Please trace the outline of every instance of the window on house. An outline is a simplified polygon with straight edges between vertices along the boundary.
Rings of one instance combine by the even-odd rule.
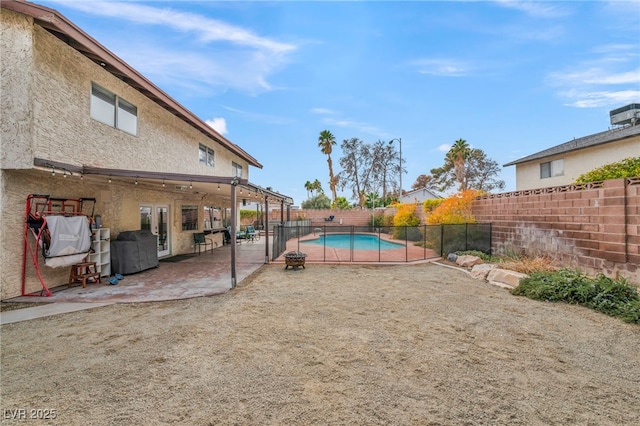
[[[222,216],[221,211],[222,213],[222,208],[213,206],[204,206],[204,230],[213,229],[217,229],[222,227]]]
[[[214,167],[214,150],[202,144],[199,144],[199,162],[204,164],[210,167]]]
[[[198,230],[198,206],[192,205],[183,205],[182,208],[182,230]]]
[[[91,105],[91,117],[96,120],[134,135],[137,135],[137,107],[92,82]]]
[[[232,176],[242,178],[243,174],[243,170],[242,166],[234,162],[232,162]]]
[[[554,160],[549,162],[541,163],[540,166],[540,177],[541,179],[564,175],[564,162],[562,158],[558,160]]]

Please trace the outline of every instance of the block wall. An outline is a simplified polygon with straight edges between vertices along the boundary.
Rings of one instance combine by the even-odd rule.
[[[366,226],[370,223],[372,215],[372,210],[361,209],[341,210],[324,209],[312,210],[306,210],[298,209],[290,211],[290,220],[302,219],[311,220],[313,225],[321,225],[325,224],[333,226],[339,225],[348,226]],[[280,209],[269,211],[269,222],[279,222],[281,219],[281,212]],[[385,210],[375,210],[375,215],[382,215]],[[332,214],[334,218],[332,222],[325,221],[325,218],[329,218]],[[286,222],[287,219],[287,213],[285,209],[283,217]]]
[[[476,200],[472,207],[476,221],[483,223],[492,223],[492,246],[495,253],[520,253],[532,256],[545,255],[553,257],[560,265],[578,268],[590,273],[602,272],[611,277],[625,277],[636,284],[640,283],[640,178],[629,178],[575,185],[519,191],[485,196]]]

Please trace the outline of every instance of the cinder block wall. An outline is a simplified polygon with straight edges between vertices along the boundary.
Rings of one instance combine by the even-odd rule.
[[[530,256],[541,255],[551,256],[564,266],[575,267],[590,273],[602,272],[611,277],[625,277],[636,284],[640,284],[640,178],[610,180],[586,184],[527,190],[483,196],[476,200],[472,207],[476,221],[483,223],[492,223],[492,246],[495,253],[522,253]]]
[[[361,209],[341,210],[324,209],[314,210],[300,210],[291,210],[290,215],[290,220],[302,219],[311,220],[313,225],[349,226],[366,226],[370,223],[372,215],[372,210]],[[280,221],[281,217],[281,210],[272,210],[269,214],[269,221]],[[375,216],[383,214],[385,210],[375,210]],[[331,222],[324,221],[332,215],[335,217]],[[286,211],[283,216],[285,221],[287,220]]]

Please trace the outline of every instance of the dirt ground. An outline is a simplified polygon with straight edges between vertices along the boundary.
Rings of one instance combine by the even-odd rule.
[[[528,425],[633,425],[640,419],[640,328],[578,306],[545,303],[511,295],[507,290],[473,279],[461,271],[432,264],[383,266],[307,265],[307,270],[287,271],[280,265],[266,265],[232,291],[220,296],[159,303],[115,305],[1,326],[1,403],[3,424],[26,424],[10,418],[16,410],[25,409],[28,424],[97,425],[339,424]],[[55,420],[30,420],[30,416],[40,417],[53,412]]]

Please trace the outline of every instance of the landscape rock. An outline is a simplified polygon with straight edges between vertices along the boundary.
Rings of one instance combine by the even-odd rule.
[[[518,286],[521,280],[529,275],[513,271],[501,269],[496,268],[490,271],[487,277],[487,281],[501,284],[505,284],[510,287],[514,288]]]
[[[454,253],[449,253],[447,257],[447,260],[451,262],[456,262],[456,261],[458,257],[459,256]]]
[[[456,262],[459,266],[466,267],[472,267],[472,266],[484,263],[480,257],[469,255],[463,255],[457,257]]]
[[[492,270],[497,268],[497,264],[480,264],[473,266],[470,272],[471,277],[482,280],[486,280],[488,275]]]

